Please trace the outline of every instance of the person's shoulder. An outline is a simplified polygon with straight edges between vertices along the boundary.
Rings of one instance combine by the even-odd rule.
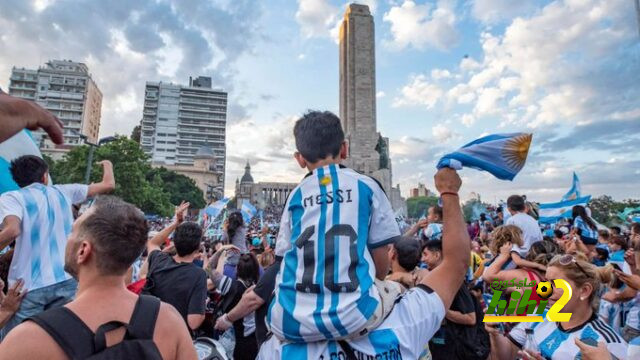
[[[158,337],[162,339],[169,338],[174,338],[170,335],[176,327],[186,326],[184,320],[178,311],[171,305],[165,302],[161,302],[157,317],[155,330],[154,333],[154,338]]]
[[[0,345],[0,359],[37,359],[41,358],[52,359],[67,359],[66,355],[62,349],[50,335],[41,327],[34,322],[30,321],[25,321],[10,332]]]

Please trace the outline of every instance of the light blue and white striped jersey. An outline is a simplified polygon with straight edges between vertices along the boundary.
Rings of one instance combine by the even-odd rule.
[[[442,238],[442,224],[438,223],[430,223],[427,227],[422,233],[422,237],[426,240],[441,240]]]
[[[605,342],[609,352],[621,360],[627,359],[627,343],[609,326],[602,321],[594,314],[586,323],[571,330],[565,330],[561,327],[563,323],[548,322],[545,316],[545,321],[541,323],[521,323],[511,330],[508,337],[515,345],[521,348],[525,344],[526,338],[525,329],[530,328],[534,329],[534,338],[539,345],[542,356],[546,359],[557,360],[576,359],[580,351],[575,342],[575,338],[583,339],[591,338],[597,342],[601,341]]]
[[[427,287],[420,285],[407,291],[403,296],[399,298],[390,314],[381,325],[367,335],[346,342],[351,346],[357,359],[416,359],[421,358],[428,353],[428,341],[440,327],[446,311],[439,296]],[[272,337],[261,346],[257,359],[262,360],[325,359],[347,359],[346,353],[335,340],[306,343],[282,343],[276,337]]]
[[[375,268],[370,250],[393,242],[401,235],[390,204],[380,185],[371,178],[337,165],[329,165],[314,170],[293,190],[284,209],[276,245],[275,254],[284,258],[276,281],[275,298],[270,307],[268,318],[273,333],[294,342],[310,342],[346,336],[360,330],[373,314],[379,303],[379,294],[374,284]]]
[[[17,238],[13,257],[8,276],[10,286],[18,279],[24,279],[26,289],[33,290],[44,287],[67,280],[71,278],[64,270],[64,257],[67,240],[73,224],[72,205],[86,200],[88,189],[87,185],[75,184],[47,186],[39,183],[35,183],[24,188],[4,193],[0,198],[0,221],[11,215],[18,217],[21,221],[21,233]]]
[[[581,216],[577,216],[574,221],[573,226],[573,227],[581,230],[580,235],[581,233],[581,237],[592,239],[597,241],[598,237],[598,233],[597,229],[594,229],[590,228],[588,224],[583,220]]]
[[[638,293],[634,299],[629,302],[629,310],[626,321],[626,325],[636,330],[640,330],[640,293]]]

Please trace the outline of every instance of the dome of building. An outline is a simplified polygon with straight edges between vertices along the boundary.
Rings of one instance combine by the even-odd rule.
[[[245,172],[241,179],[240,183],[253,183],[254,181],[252,176],[251,175],[250,170],[250,166],[248,161],[245,168]]]

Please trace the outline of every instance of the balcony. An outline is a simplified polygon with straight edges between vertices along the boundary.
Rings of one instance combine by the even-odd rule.
[[[143,115],[155,116],[157,114],[156,111],[152,110],[144,110],[143,113]]]

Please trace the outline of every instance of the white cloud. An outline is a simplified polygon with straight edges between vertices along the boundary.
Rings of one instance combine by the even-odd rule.
[[[298,9],[295,15],[296,20],[304,37],[308,38],[317,37],[328,37],[332,28],[335,24],[338,12],[338,8],[332,5],[326,0],[298,0]]]
[[[425,106],[428,110],[434,107],[443,94],[443,90],[436,85],[428,82],[426,76],[422,75],[412,76],[410,83],[404,86],[401,91],[401,96],[394,99],[392,106],[395,107],[420,105]]]
[[[431,76],[434,80],[447,79],[451,77],[452,76],[450,72],[448,70],[444,69],[433,69],[431,72]]]
[[[376,98],[380,99],[381,98],[385,97],[385,95],[386,95],[384,91],[378,91],[376,94]]]
[[[415,48],[421,50],[431,47],[441,50],[445,50],[449,49],[457,43],[459,35],[455,27],[456,23],[456,18],[454,10],[455,6],[455,1],[445,0],[439,0],[435,9],[429,2],[421,5],[410,0],[406,0],[400,5],[392,6],[388,12],[384,14],[383,20],[390,23],[392,39],[385,43],[392,48],[400,50],[410,46]]]
[[[471,114],[464,114],[461,119],[461,123],[467,127],[471,127],[475,122],[475,119],[473,115]]]
[[[432,134],[435,139],[442,143],[448,141],[453,138],[459,136],[448,127],[442,124],[439,124],[433,127],[432,128]]]
[[[505,20],[509,20],[517,16],[524,15],[530,13],[535,7],[534,0],[473,0],[472,13],[473,17],[484,23],[494,23]]]
[[[302,53],[298,55],[297,58],[299,60],[304,60],[306,57],[307,56],[303,53]]]

